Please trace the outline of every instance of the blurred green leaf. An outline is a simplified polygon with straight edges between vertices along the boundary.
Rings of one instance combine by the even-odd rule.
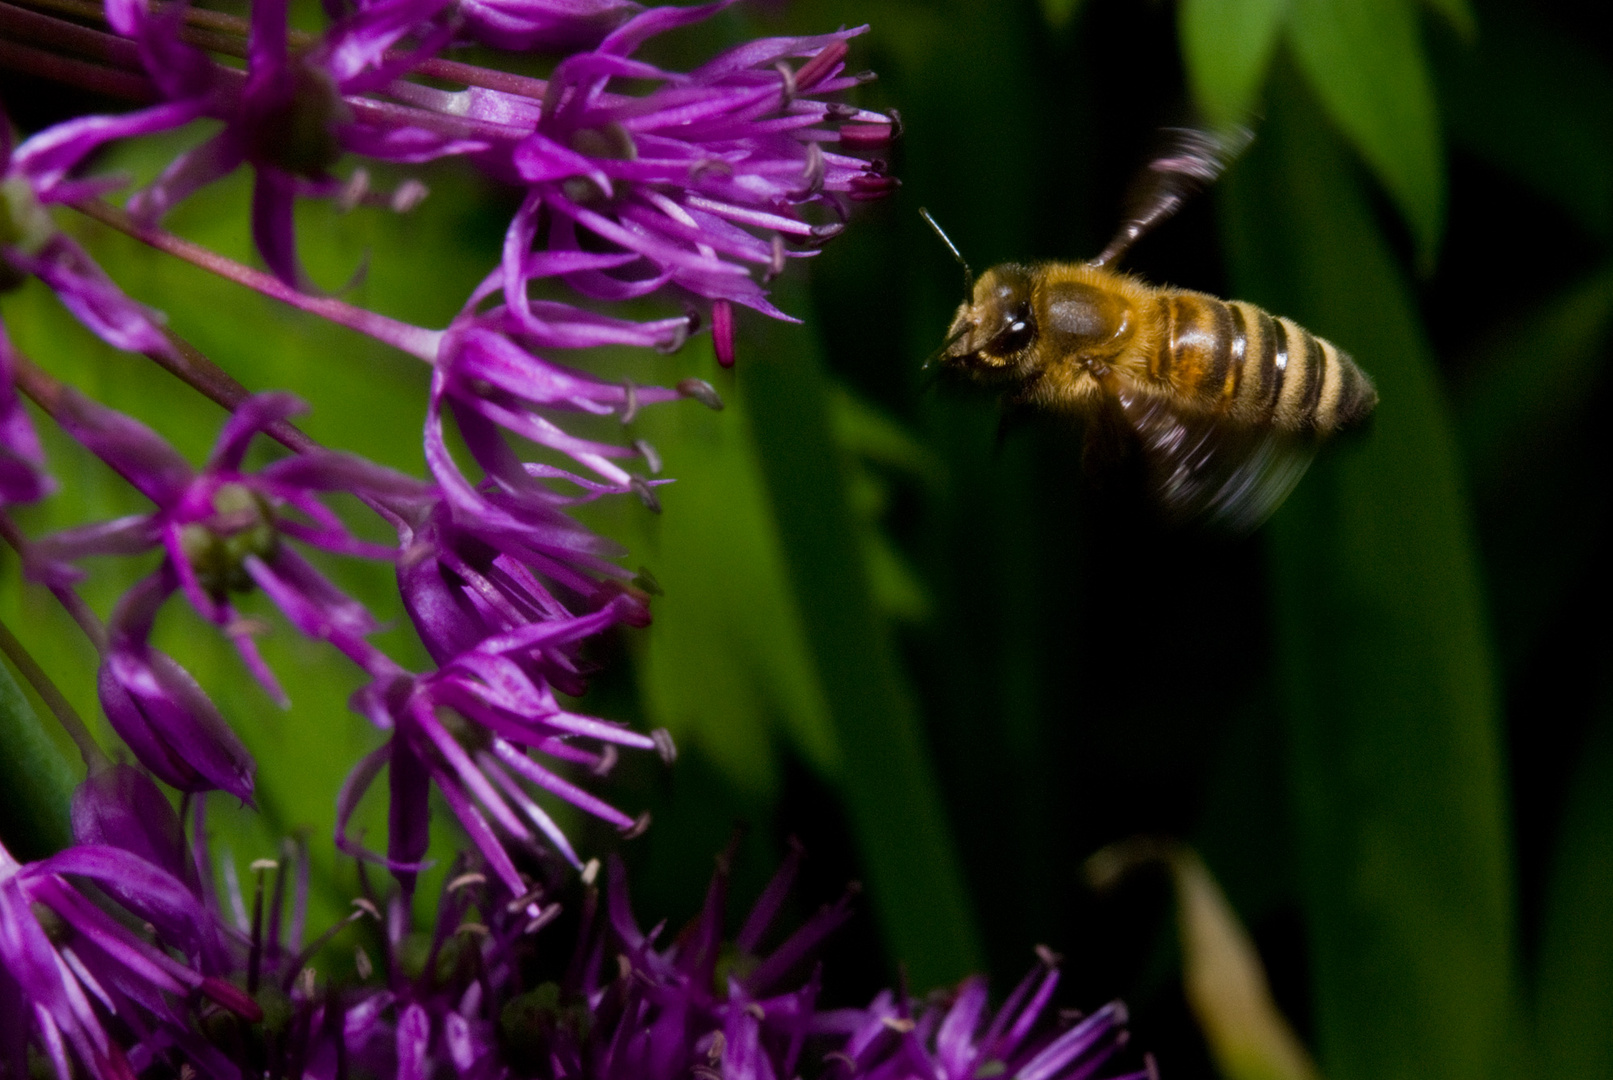
[[[1507,673],[1515,672],[1528,661],[1578,577],[1602,556],[1601,510],[1607,500],[1596,455],[1593,410],[1613,332],[1613,267],[1606,267],[1495,332],[1466,366],[1468,377],[1459,389],[1457,417],[1469,478],[1484,529],[1497,643]]]
[[[1249,119],[1274,54],[1280,23],[1290,0],[1183,0],[1179,8],[1179,35],[1188,79],[1195,103],[1213,125],[1222,127],[1245,123]]]
[[[587,518],[630,547],[630,565],[646,565],[665,594],[654,601],[652,627],[634,637],[639,686],[647,721],[667,728],[680,745],[690,741],[744,796],[767,800],[777,798],[781,774],[778,752],[782,740],[827,780],[838,778],[841,754],[811,650],[808,646],[743,396],[725,386],[726,410],[717,414],[688,401],[644,411],[632,432],[654,444],[673,483],[657,490],[665,512],[657,517],[629,499],[594,505]],[[717,371],[708,339],[699,339],[674,358],[656,358],[658,382]]]
[[[1508,811],[1496,696],[1474,551],[1449,420],[1409,289],[1344,151],[1308,98],[1285,71],[1263,136],[1222,188],[1225,234],[1233,279],[1241,295],[1299,320],[1352,353],[1377,382],[1382,401],[1368,436],[1327,447],[1271,528],[1275,614],[1289,723],[1290,785],[1312,963],[1317,1039],[1323,1071],[1335,1080],[1371,1077],[1465,1080],[1509,1075],[1519,1056]]]
[[[904,554],[889,539],[882,524],[890,499],[891,479],[886,473],[924,482],[932,491],[943,485],[943,466],[934,455],[896,422],[840,385],[831,392],[830,407],[834,436],[844,454],[847,473],[847,500],[858,527],[874,603],[885,616],[909,622],[921,622],[930,615],[933,603],[928,590]]]
[[[1433,92],[1418,32],[1415,6],[1407,0],[1293,0],[1287,29],[1297,58],[1316,95],[1389,192],[1411,229],[1423,268],[1432,268],[1446,217],[1445,166]]]
[[[1472,485],[1480,493],[1498,486],[1508,474],[1544,467],[1533,449],[1544,434],[1568,426],[1578,412],[1590,404],[1590,395],[1607,355],[1606,345],[1613,334],[1613,268],[1607,266],[1494,335],[1469,366],[1470,373],[1459,395],[1458,424]]]
[[[69,818],[70,801],[77,782],[76,772],[14,676],[9,662],[0,656],[0,747],[5,747],[0,756],[0,838],[20,862],[41,858],[69,845],[72,839]]]
[[[1049,26],[1055,30],[1062,30],[1073,22],[1085,0],[1039,0],[1043,15]]]
[[[831,414],[831,388],[809,330],[767,322],[746,337],[756,342],[739,364],[739,388],[751,412],[751,426],[786,551],[791,578],[843,754],[842,791],[869,881],[871,897],[892,956],[902,958],[916,990],[950,982],[979,967],[981,953],[970,905],[933,768],[908,688],[904,684],[885,626],[875,610],[847,498],[841,455],[835,450]],[[781,283],[779,305],[806,317],[807,301],[787,283]]]
[[[1536,979],[1538,1075],[1560,1080],[1600,1080],[1613,1074],[1613,700],[1603,700],[1569,788],[1545,899]]]
[[[1443,108],[1454,142],[1527,183],[1571,213],[1581,225],[1605,238],[1613,231],[1613,71],[1593,46],[1547,25],[1525,5],[1488,5],[1483,11],[1481,32],[1470,46],[1435,38],[1433,54]]]
[[[1477,33],[1477,21],[1470,0],[1423,0],[1429,8],[1438,13],[1460,37],[1465,42],[1472,42]]]

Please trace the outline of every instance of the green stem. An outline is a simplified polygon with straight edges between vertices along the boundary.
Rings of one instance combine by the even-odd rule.
[[[87,768],[93,772],[111,765],[111,761],[97,743],[84,722],[70,703],[1,619],[0,621],[0,649],[44,702],[77,747]]]

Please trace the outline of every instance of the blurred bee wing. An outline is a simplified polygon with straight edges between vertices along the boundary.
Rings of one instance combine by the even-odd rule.
[[[1114,398],[1118,411],[1138,441],[1146,481],[1167,517],[1176,522],[1202,520],[1237,533],[1251,532],[1275,511],[1307,470],[1315,450],[1314,441],[1268,429],[1231,424],[1223,417],[1186,414],[1167,400],[1122,392]]]
[[[1147,232],[1177,212],[1186,201],[1215,181],[1226,168],[1253,140],[1253,132],[1246,128],[1238,127],[1223,131],[1208,131],[1196,128],[1168,128],[1163,130],[1163,143],[1132,184],[1127,194],[1125,216],[1117,234],[1092,264],[1100,267],[1114,264]]]

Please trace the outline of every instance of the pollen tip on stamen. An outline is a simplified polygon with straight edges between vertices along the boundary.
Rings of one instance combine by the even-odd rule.
[[[686,378],[676,383],[676,389],[681,396],[696,400],[713,411],[722,411],[725,406],[720,396],[710,384],[697,378]]]
[[[586,886],[591,886],[596,880],[601,867],[600,859],[590,858],[583,866],[579,876],[582,883]]]
[[[356,167],[340,191],[335,201],[337,209],[343,214],[351,213],[364,200],[370,189],[370,176],[368,170],[362,167]]]
[[[656,728],[650,734],[657,752],[665,764],[670,765],[676,761],[678,754],[676,746],[669,731],[664,728]]]
[[[630,379],[624,379],[624,400],[620,416],[621,423],[625,425],[631,422],[636,417],[639,407],[636,384]]]
[[[558,903],[552,903],[546,907],[524,925],[522,929],[523,934],[531,934],[549,924],[559,917],[562,912],[562,905]]]
[[[621,832],[623,840],[632,840],[641,836],[650,828],[652,817],[649,811],[644,811],[636,818],[632,824]]]
[[[599,760],[593,765],[590,771],[595,777],[604,777],[612,771],[619,758],[619,754],[614,745],[606,744],[601,751]]]
[[[763,283],[768,283],[777,278],[783,271],[785,267],[785,247],[782,235],[774,232],[770,242],[770,257],[768,266],[763,275]]]
[[[657,352],[666,355],[676,354],[681,349],[688,339],[698,328],[698,317],[691,314],[671,330],[666,338],[658,342],[653,346]]]
[[[780,74],[782,83],[780,109],[786,109],[791,104],[796,96],[798,87],[796,74],[785,61],[779,60],[774,65],[775,70]]]
[[[1039,944],[1034,947],[1035,955],[1042,964],[1050,969],[1059,967],[1063,960],[1062,956],[1044,944]]]
[[[637,495],[645,507],[653,513],[658,514],[662,513],[662,505],[647,482],[639,477],[633,477],[630,482],[629,487],[632,492]]]
[[[640,566],[636,574],[631,580],[630,584],[648,594],[652,596],[661,596],[666,594],[655,575],[646,567]]]
[[[652,475],[660,474],[662,467],[662,459],[652,444],[643,439],[636,439],[631,444],[640,456],[644,458],[647,468]]]
[[[429,186],[415,178],[408,178],[394,190],[389,203],[391,210],[398,214],[406,214],[420,205],[430,194]]]

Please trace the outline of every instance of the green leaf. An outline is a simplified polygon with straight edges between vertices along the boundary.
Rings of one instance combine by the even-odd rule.
[[[0,839],[16,859],[23,861],[41,858],[70,845],[72,839],[69,818],[70,801],[77,779],[74,769],[14,677],[9,663],[0,657],[0,747],[5,747],[0,756]]]
[[[1428,8],[1439,14],[1464,42],[1472,42],[1477,35],[1477,20],[1469,0],[1424,0]]]
[[[831,426],[830,387],[816,345],[806,328],[769,323],[747,327],[748,348],[739,365],[739,388],[751,412],[751,425],[787,555],[790,574],[843,755],[842,789],[876,911],[890,953],[904,962],[916,990],[950,982],[979,967],[981,952],[962,872],[914,705],[897,665],[888,630],[874,608]],[[806,316],[807,302],[781,281],[779,306]]]
[[[1288,26],[1290,42],[1315,94],[1390,194],[1410,227],[1424,269],[1433,267],[1445,218],[1445,163],[1434,98],[1419,35],[1415,8],[1406,0],[1293,0]]]
[[[688,401],[644,411],[636,421],[631,435],[647,439],[662,457],[664,475],[675,481],[657,490],[665,513],[656,516],[631,499],[594,504],[586,519],[628,545],[630,565],[647,567],[664,594],[654,599],[652,626],[632,638],[641,699],[648,722],[668,729],[680,747],[693,743],[743,796],[766,801],[777,797],[782,772],[778,750],[786,744],[828,781],[839,776],[840,751],[811,650],[808,645],[743,395],[724,387],[725,410],[717,414]],[[717,370],[708,339],[699,339],[673,358],[655,357],[654,381],[671,382],[686,376],[710,377]],[[635,369],[632,377],[648,383],[647,372]]]
[[[835,387],[830,403],[834,436],[844,454],[847,473],[848,501],[857,525],[875,605],[882,614],[907,622],[922,622],[930,616],[933,606],[929,591],[902,551],[887,537],[882,520],[889,506],[891,482],[886,472],[922,481],[933,491],[944,486],[944,471],[939,459],[895,421],[844,387]]]
[[[1606,267],[1504,329],[1474,359],[1459,398],[1459,430],[1474,489],[1488,491],[1528,464],[1541,465],[1537,455],[1528,452],[1544,435],[1569,425],[1577,412],[1590,405],[1595,380],[1606,359],[1604,347],[1613,331],[1613,267]]]
[[[1041,10],[1048,25],[1055,30],[1061,30],[1071,25],[1083,5],[1084,0],[1040,0]]]
[[[1264,136],[1223,185],[1223,222],[1232,276],[1241,295],[1297,320],[1351,352],[1376,381],[1382,400],[1370,434],[1330,445],[1272,523],[1273,593],[1289,747],[1289,783],[1313,977],[1316,1034],[1322,1070],[1331,1079],[1473,1080],[1506,1075],[1520,1058],[1508,812],[1496,692],[1476,560],[1451,426],[1413,298],[1345,152],[1314,104],[1284,71]]]
[[[1213,125],[1224,128],[1246,122],[1251,115],[1275,51],[1277,33],[1289,0],[1183,0],[1179,9],[1179,34],[1185,67],[1195,103]]]
[[[1613,71],[1591,45],[1547,25],[1524,5],[1507,5],[1486,10],[1482,32],[1471,46],[1435,39],[1433,54],[1443,108],[1453,142],[1525,182],[1569,212],[1584,227],[1605,238],[1613,231]]]
[[[1527,661],[1564,597],[1588,564],[1603,557],[1599,509],[1606,500],[1593,446],[1595,418],[1589,415],[1613,330],[1613,267],[1605,267],[1490,335],[1479,353],[1466,364],[1467,376],[1459,390],[1457,420],[1470,483],[1484,527],[1486,556],[1492,568],[1492,608],[1500,655],[1509,673]]]
[[[1570,787],[1545,898],[1536,985],[1539,1073],[1557,1080],[1599,1080],[1613,1074],[1613,701],[1603,700]]]

